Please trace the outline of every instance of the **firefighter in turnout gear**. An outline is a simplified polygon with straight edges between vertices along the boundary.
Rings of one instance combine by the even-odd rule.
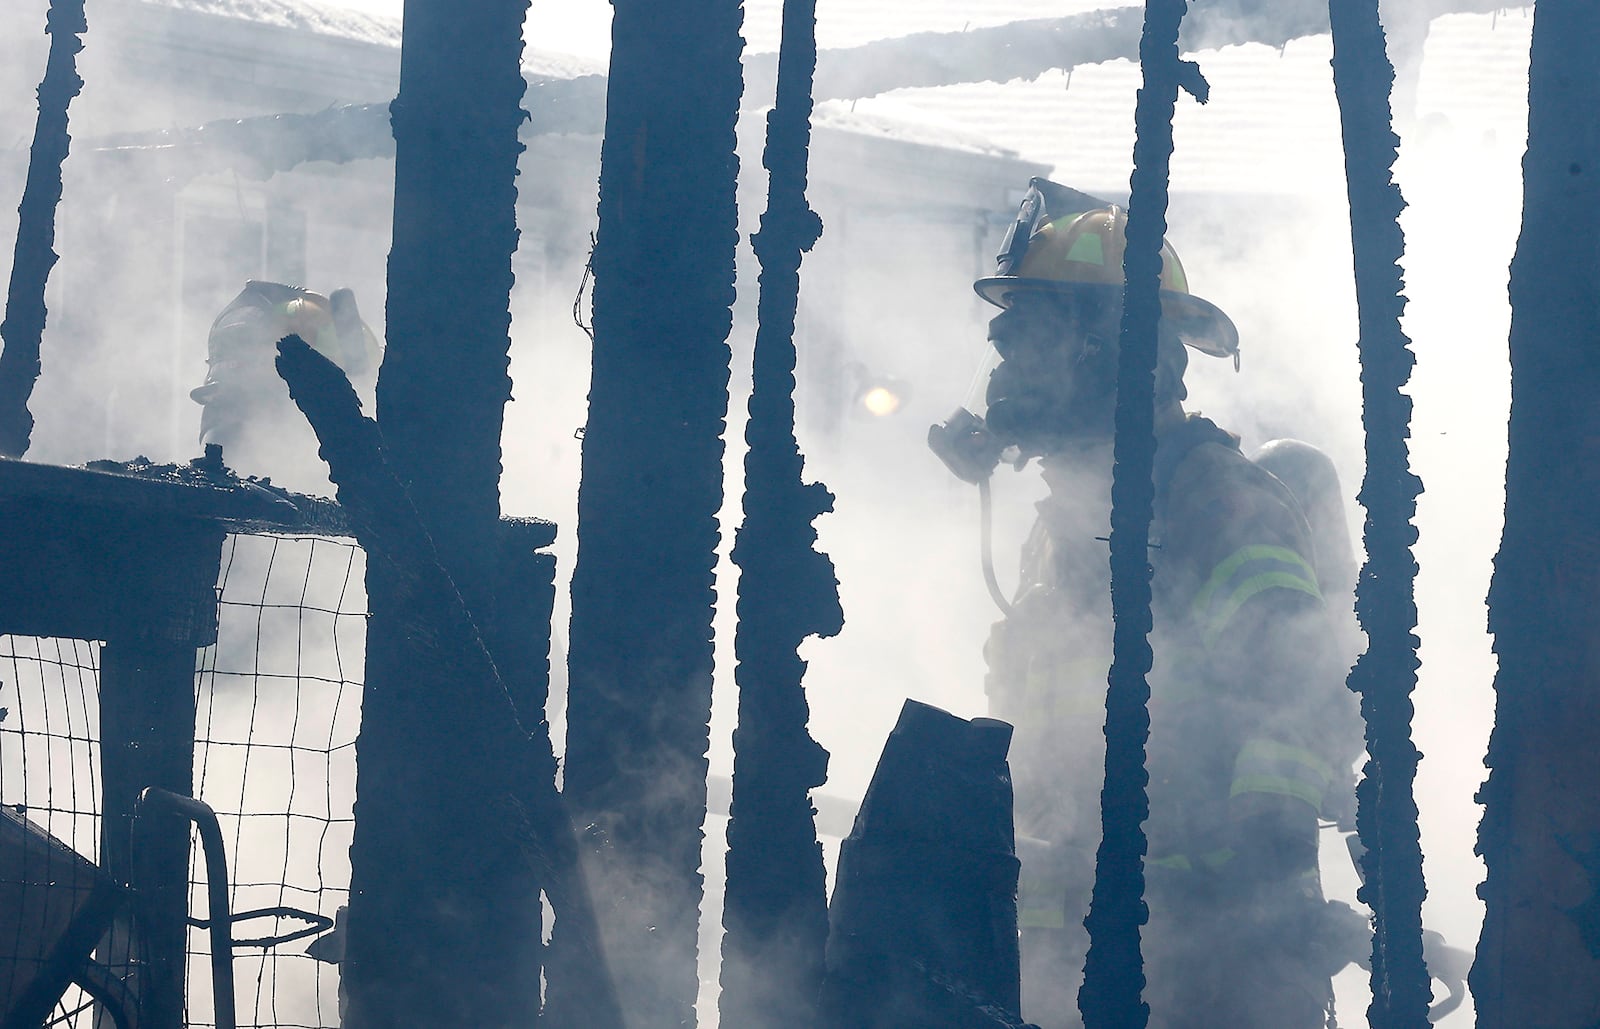
[[[200,443],[222,445],[229,463],[247,473],[294,477],[301,470],[295,462],[286,463],[286,454],[306,454],[310,480],[289,484],[302,489],[323,481],[316,445],[275,370],[276,342],[294,333],[342,369],[364,399],[370,401],[382,350],[375,336],[362,320],[352,291],[340,288],[328,296],[280,283],[251,280],[214,320],[207,340],[207,374],[204,384],[191,392],[191,398],[202,405]]]
[[[1331,1021],[1331,974],[1349,958],[1319,945],[1330,913],[1321,893],[1317,861],[1319,818],[1348,822],[1353,763],[1363,747],[1357,705],[1344,686],[1352,637],[1332,608],[1348,605],[1348,538],[1336,503],[1337,526],[1314,532],[1303,504],[1285,483],[1241,453],[1238,437],[1182,407],[1187,350],[1238,361],[1238,332],[1222,310],[1192,294],[1177,255],[1165,246],[1156,397],[1155,517],[1151,534],[1154,600],[1147,881],[1150,922],[1143,934],[1151,1025],[1160,1029],[1318,1029]],[[1084,928],[1099,837],[1106,678],[1111,659],[1109,516],[1125,211],[1066,187],[1035,179],[1000,256],[997,274],[975,283],[978,294],[1001,309],[988,332],[999,359],[987,382],[987,411],[933,427],[929,442],[962,478],[975,479],[974,455],[1038,458],[1049,491],[1024,551],[1021,584],[986,648],[990,713],[1016,725],[1012,756],[1021,875],[1024,1016],[1048,1028],[1078,1025],[1075,1002],[1088,940]]]

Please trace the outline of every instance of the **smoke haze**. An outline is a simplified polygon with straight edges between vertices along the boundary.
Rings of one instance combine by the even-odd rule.
[[[842,130],[814,144],[812,204],[825,220],[824,237],[802,267],[798,433],[808,472],[837,494],[836,512],[819,520],[820,546],[836,564],[847,625],[839,638],[805,644],[813,734],[832,754],[827,794],[859,798],[903,700],[911,696],[966,717],[984,714],[982,645],[996,612],[980,577],[977,492],[949,475],[925,446],[926,428],[963,402],[982,356],[988,310],[969,285],[986,272],[1028,173],[1107,195],[1126,195],[1137,67],[1113,62],[1035,81],[916,90],[819,108],[817,121]],[[104,457],[185,461],[196,455],[199,409],[185,394],[204,379],[209,321],[251,276],[356,291],[366,320],[381,337],[393,169],[391,161],[315,162],[265,180],[213,172],[168,192],[89,152],[91,140],[122,132],[388,98],[394,87],[375,72],[342,95],[245,94],[226,74],[201,75],[185,97],[135,75],[160,37],[115,35],[117,18],[91,8],[58,239],[31,460],[73,464]],[[1473,854],[1494,676],[1483,603],[1500,529],[1508,395],[1506,269],[1518,229],[1530,12],[1439,18],[1423,52],[1416,111],[1403,119],[1400,181],[1407,198],[1407,331],[1414,341],[1412,464],[1426,486],[1419,508],[1421,678],[1413,733],[1424,758],[1416,785],[1429,891],[1424,921],[1461,948],[1476,942],[1482,865]],[[1213,91],[1211,104],[1180,103],[1169,232],[1196,292],[1228,311],[1242,333],[1243,367],[1191,355],[1188,404],[1243,437],[1245,451],[1285,435],[1317,443],[1338,465],[1355,534],[1363,456],[1348,220],[1327,36],[1198,54]],[[503,510],[557,521],[557,640],[565,636],[590,344],[572,318],[593,228],[598,140],[563,136],[531,140],[519,183],[526,199],[512,315],[514,400],[505,416]],[[714,775],[731,771],[733,602],[737,571],[726,558],[737,525],[756,283],[748,239],[764,201],[759,116],[743,120],[739,302],[735,312],[711,762]],[[0,184],[18,197],[44,48],[44,0],[12,0],[0,18]],[[610,6],[595,0],[565,7],[536,3],[526,30],[531,45],[603,59]],[[994,553],[1003,589],[1015,585],[1019,549],[1044,488],[1034,468],[996,475]],[[714,1024],[722,819],[708,823],[701,1022]],[[236,470],[304,489],[327,489],[312,443],[288,434],[278,452]],[[856,44],[876,30],[824,0],[818,30],[824,46]],[[1330,897],[1353,900],[1355,881],[1340,843],[1327,838],[1322,863]],[[855,410],[860,387],[891,379],[904,396],[900,410],[882,419]],[[776,1],[746,5],[751,49],[776,49]],[[1364,1026],[1364,973],[1346,971],[1339,983],[1342,1025]],[[1039,2],[985,10],[985,23],[1093,8]],[[963,28],[930,11],[884,16],[899,31]],[[152,234],[151,205],[169,205],[174,240]],[[0,203],[0,241],[15,238],[14,203]],[[395,16],[397,2],[344,0],[344,6]],[[550,715],[559,749],[562,711],[558,668]],[[1444,1024],[1470,1025],[1470,1004]]]

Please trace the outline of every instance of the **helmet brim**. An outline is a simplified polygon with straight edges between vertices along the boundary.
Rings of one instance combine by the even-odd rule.
[[[1187,346],[1210,356],[1234,357],[1239,349],[1238,331],[1231,319],[1217,306],[1197,296],[1163,289],[1161,293],[1163,319],[1167,327]],[[1101,283],[1078,283],[1010,276],[989,276],[974,282],[974,291],[986,301],[1000,308],[1009,308],[1011,295],[1021,293],[1043,293],[1069,298],[1116,290],[1122,287]]]

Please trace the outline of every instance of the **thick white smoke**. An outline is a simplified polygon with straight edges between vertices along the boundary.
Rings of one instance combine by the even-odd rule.
[[[982,643],[997,614],[979,577],[977,498],[925,449],[925,428],[962,402],[982,354],[986,311],[969,286],[988,266],[1014,195],[975,191],[960,210],[929,207],[919,193],[933,165],[860,171],[843,149],[814,148],[813,201],[828,227],[802,272],[801,438],[809,472],[837,493],[837,512],[820,520],[821,544],[838,566],[847,623],[842,637],[806,645],[814,735],[833,753],[830,793],[859,798],[902,700],[910,695],[968,716],[984,712]],[[1414,733],[1425,757],[1417,784],[1430,895],[1424,918],[1459,947],[1473,944],[1481,916],[1474,802],[1492,707],[1483,600],[1499,531],[1507,390],[1505,276],[1518,221],[1529,14],[1444,18],[1433,25],[1399,172],[1407,197],[1409,332],[1415,341],[1413,464],[1428,488],[1419,505],[1422,674]],[[1323,446],[1338,464],[1358,533],[1362,445],[1348,233],[1327,37],[1198,55],[1214,90],[1210,105],[1180,104],[1169,233],[1196,291],[1230,312],[1244,337],[1242,371],[1197,355],[1190,360],[1190,405],[1243,435],[1247,450],[1275,436],[1298,436]],[[143,196],[129,194],[78,145],[70,162],[33,458],[66,462],[146,453],[163,461],[193,457],[199,410],[181,395],[203,379],[204,326],[248,276],[290,276],[263,243],[254,262],[234,260],[245,246],[196,251],[183,266],[142,249],[149,241],[101,232]],[[556,628],[565,635],[589,342],[570,319],[592,225],[598,150],[591,139],[534,143],[520,185],[547,197],[545,221],[524,225],[513,326],[514,403],[506,411],[504,510],[559,522]],[[909,92],[820,111],[819,119],[917,120],[916,138],[989,139],[1077,187],[1118,195],[1127,189],[1137,68],[1116,61],[1036,81]],[[305,206],[306,265],[297,272],[312,289],[354,285],[367,320],[381,333],[391,165],[311,166],[261,183],[224,174],[203,177],[174,202],[201,242],[208,226],[252,223],[282,200]],[[125,69],[92,30],[82,62],[88,86],[73,110],[75,138],[271,111],[210,92],[174,109],[166,97],[131,95]],[[31,100],[46,41],[30,32],[0,33],[0,182],[20,188],[21,155],[32,130]],[[973,18],[953,5],[822,1],[818,29],[824,47],[926,29],[959,30]],[[738,525],[744,408],[756,285],[748,245],[742,245],[723,548]],[[526,30],[530,46],[604,58],[609,4],[535,4]],[[1016,555],[1042,489],[1034,471],[996,476],[995,562],[1005,589],[1016,581]],[[719,660],[712,769],[731,769],[734,568],[720,567]],[[714,1024],[721,821],[708,824],[704,1024]],[[904,408],[889,419],[842,413],[837,400],[877,375],[908,389]],[[765,201],[757,119],[748,119],[740,218],[749,233]],[[1097,5],[1035,2],[986,7],[981,23],[1074,13]],[[755,51],[777,47],[776,0],[747,4],[747,34]],[[144,296],[146,307],[97,310],[93,291],[101,271],[120,296]],[[1341,1023],[1362,1026],[1362,975],[1341,981]],[[1331,896],[1355,889],[1342,851],[1323,856]],[[847,174],[880,205],[845,208],[837,180]],[[304,447],[282,458],[279,480],[317,468]],[[42,25],[46,0],[19,0],[19,25]],[[400,0],[341,0],[345,6],[397,16]],[[13,200],[0,204],[0,242],[14,238]],[[75,336],[56,310],[90,307]],[[559,694],[551,709],[561,741]]]

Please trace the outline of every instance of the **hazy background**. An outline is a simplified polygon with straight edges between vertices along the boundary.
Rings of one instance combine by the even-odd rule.
[[[998,203],[986,231],[924,233],[840,210],[819,190],[812,197],[828,228],[803,270],[803,296],[849,297],[802,313],[801,362],[834,361],[800,398],[808,470],[838,494],[837,512],[819,521],[823,547],[837,564],[848,625],[840,638],[807,644],[814,735],[834,754],[828,793],[858,798],[903,699],[910,695],[968,716],[983,713],[981,642],[998,616],[979,578],[977,497],[925,451],[925,428],[960,403],[982,354],[986,310],[969,283],[988,269],[1009,204]],[[1429,893],[1424,920],[1459,946],[1471,946],[1479,928],[1476,792],[1493,708],[1484,598],[1501,523],[1507,393],[1505,273],[1518,230],[1530,11],[1438,19],[1430,36],[1398,170],[1406,196],[1408,331],[1415,341],[1413,466],[1423,478],[1418,554],[1423,668],[1414,733],[1425,756],[1417,784]],[[1243,369],[1193,355],[1189,404],[1242,435],[1246,449],[1288,435],[1320,444],[1338,463],[1358,536],[1362,445],[1354,308],[1341,153],[1325,35],[1276,48],[1249,45],[1198,55],[1213,90],[1211,104],[1179,103],[1170,234],[1196,291],[1228,311],[1242,331]],[[203,249],[211,223],[325,180],[342,183],[315,202],[303,228],[313,257],[298,275],[315,290],[354,285],[368,320],[381,334],[391,162],[309,167],[260,187],[224,175],[204,178],[182,196],[196,247],[175,284],[131,241],[93,232],[140,199],[117,189],[114,173],[76,153],[68,165],[60,266],[54,279],[32,459],[74,463],[105,456],[187,460],[199,410],[145,373],[156,364],[174,381],[202,381],[205,324],[250,273]],[[539,141],[524,166],[523,189],[559,192],[546,224],[525,225],[512,330],[515,401],[507,410],[504,509],[559,522],[557,628],[565,630],[589,344],[570,316],[593,216],[598,153],[591,139]],[[817,119],[1008,150],[1080,189],[1126,192],[1137,67],[1114,62],[1030,81],[907,91],[820,109]],[[842,47],[889,35],[1093,9],[1094,3],[1014,2],[965,13],[956,4],[820,0],[820,43]],[[198,89],[181,109],[155,110],[122,93],[92,30],[82,62],[88,87],[73,109],[74,129],[100,134],[131,120],[148,129],[245,114],[230,97]],[[526,25],[529,47],[575,55],[578,70],[604,70],[610,7],[604,0],[539,1]],[[756,292],[748,242],[742,243],[723,549],[738,523],[742,435]],[[7,41],[0,161],[15,170],[31,133],[31,95],[43,65],[43,36]],[[142,307],[70,319],[55,312],[96,306],[68,283],[133,277],[153,309],[183,311],[166,350],[140,351]],[[1034,471],[996,475],[995,559],[1003,587],[1015,584],[1017,550],[1042,489]],[[724,560],[720,574],[719,669],[712,749],[713,772],[731,769],[733,567]],[[892,374],[908,391],[899,414],[880,420],[837,411],[818,385]],[[765,202],[757,118],[746,118],[741,219],[748,234]],[[131,437],[85,431],[84,409],[107,399],[140,412]],[[778,0],[751,0],[745,29],[752,50],[776,49]],[[302,439],[271,472],[279,482],[316,485],[318,464]],[[1353,899],[1354,881],[1341,845],[1329,835],[1323,864],[1330,895]],[[717,925],[721,819],[708,823],[708,923]],[[1361,972],[1340,981],[1342,1025],[1365,1025]],[[337,0],[355,13],[398,17],[399,2]],[[704,1023],[714,1021],[714,936],[707,940]],[[0,202],[0,241],[14,238],[14,202]],[[893,196],[900,183],[887,167],[871,186]],[[43,23],[44,0],[19,1]],[[1471,1004],[1444,1024],[1469,1025]]]

